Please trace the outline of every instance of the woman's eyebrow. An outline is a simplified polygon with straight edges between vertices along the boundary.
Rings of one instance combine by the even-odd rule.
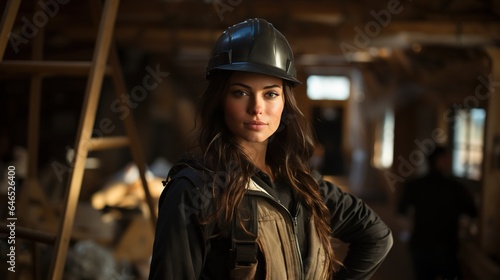
[[[250,90],[253,88],[251,87],[250,86],[239,82],[234,82],[236,83],[233,83],[229,86],[240,86]],[[281,86],[277,85],[268,85],[270,86],[266,86],[262,89],[278,88],[281,88]]]
[[[281,88],[281,86],[277,85],[270,85],[265,87],[264,88],[264,89],[277,88]]]

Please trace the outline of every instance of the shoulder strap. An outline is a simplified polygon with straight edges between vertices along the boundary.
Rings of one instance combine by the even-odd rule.
[[[200,173],[194,169],[189,167],[187,167],[181,170],[172,177],[172,179],[175,178],[179,178],[183,177],[186,178],[193,183],[194,186],[198,187],[204,184],[204,180],[202,178]]]
[[[163,186],[166,187],[167,185],[172,179],[177,178],[184,177],[191,181],[195,186],[199,186],[198,185],[203,183],[201,176],[198,171],[195,170],[195,169],[188,166],[184,166],[180,168],[174,166],[169,172],[167,176],[166,180],[162,181]]]
[[[256,239],[257,239],[258,226],[256,198],[252,196],[244,196],[241,207],[240,215],[241,217],[241,222],[237,219],[233,219],[231,230],[231,243],[232,243],[230,252],[231,254],[231,268],[235,268],[241,266],[247,266],[251,264],[255,264],[257,260],[258,247]],[[244,226],[247,231],[242,227]]]
[[[162,181],[163,186],[167,189],[164,189],[161,194],[159,200],[159,207],[161,207],[163,201],[166,194],[168,190],[168,186],[170,182],[174,179],[179,178],[183,178],[181,177],[188,179],[195,186],[200,186],[204,183],[203,179],[199,173],[194,169],[189,167],[186,167],[173,174],[172,169],[169,173],[166,179],[167,180]]]
[[[242,223],[237,219],[233,219],[231,227],[231,240],[230,259],[232,268],[256,263],[258,250],[257,239],[258,226],[256,198],[249,196],[244,196],[241,207],[240,215]],[[189,168],[183,168],[173,175],[169,174],[168,179],[162,182],[165,187],[174,179],[181,178],[185,178],[192,182],[194,186],[200,186],[205,183],[201,175],[195,169],[187,167]],[[159,201],[160,205],[167,190],[163,191]]]

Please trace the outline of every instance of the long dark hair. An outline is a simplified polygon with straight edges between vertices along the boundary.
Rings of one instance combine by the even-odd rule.
[[[238,210],[246,191],[246,187],[252,175],[256,173],[257,169],[250,158],[243,153],[225,122],[223,106],[229,79],[232,72],[220,70],[213,74],[208,86],[201,98],[198,115],[199,127],[198,145],[203,168],[214,175],[212,184],[213,204],[213,212],[206,222],[222,222],[222,228],[229,226],[234,219],[240,219]],[[271,137],[268,143],[266,162],[271,168],[274,175],[282,180],[295,191],[311,213],[320,239],[326,252],[326,273],[329,278],[333,274],[336,261],[332,246],[330,220],[330,214],[319,192],[319,185],[311,175],[308,163],[314,148],[314,140],[307,121],[298,107],[294,97],[292,87],[285,81],[283,81],[285,104],[280,125],[277,130]]]

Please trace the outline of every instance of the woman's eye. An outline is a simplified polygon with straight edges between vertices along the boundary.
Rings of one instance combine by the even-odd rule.
[[[268,92],[266,95],[270,98],[274,98],[279,96],[280,95],[276,92]]]
[[[237,90],[233,92],[234,95],[238,97],[240,97],[248,95],[249,94],[244,91],[240,90]]]

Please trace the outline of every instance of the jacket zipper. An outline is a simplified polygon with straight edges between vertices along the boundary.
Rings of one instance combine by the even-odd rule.
[[[300,208],[300,203],[297,203],[297,209],[296,214],[294,217],[287,208],[268,194],[261,191],[249,191],[248,193],[251,195],[261,196],[270,200],[274,203],[282,208],[288,215],[292,223],[293,232],[300,265],[300,279],[304,279],[304,270],[302,258],[298,239],[297,234],[298,216],[301,206]]]
[[[301,252],[297,235],[298,215],[300,211],[301,208],[299,203],[297,203],[296,211],[294,219],[294,233],[296,244],[297,249],[299,258],[300,267],[301,271],[301,275],[300,279],[304,279],[305,275],[301,253]]]

